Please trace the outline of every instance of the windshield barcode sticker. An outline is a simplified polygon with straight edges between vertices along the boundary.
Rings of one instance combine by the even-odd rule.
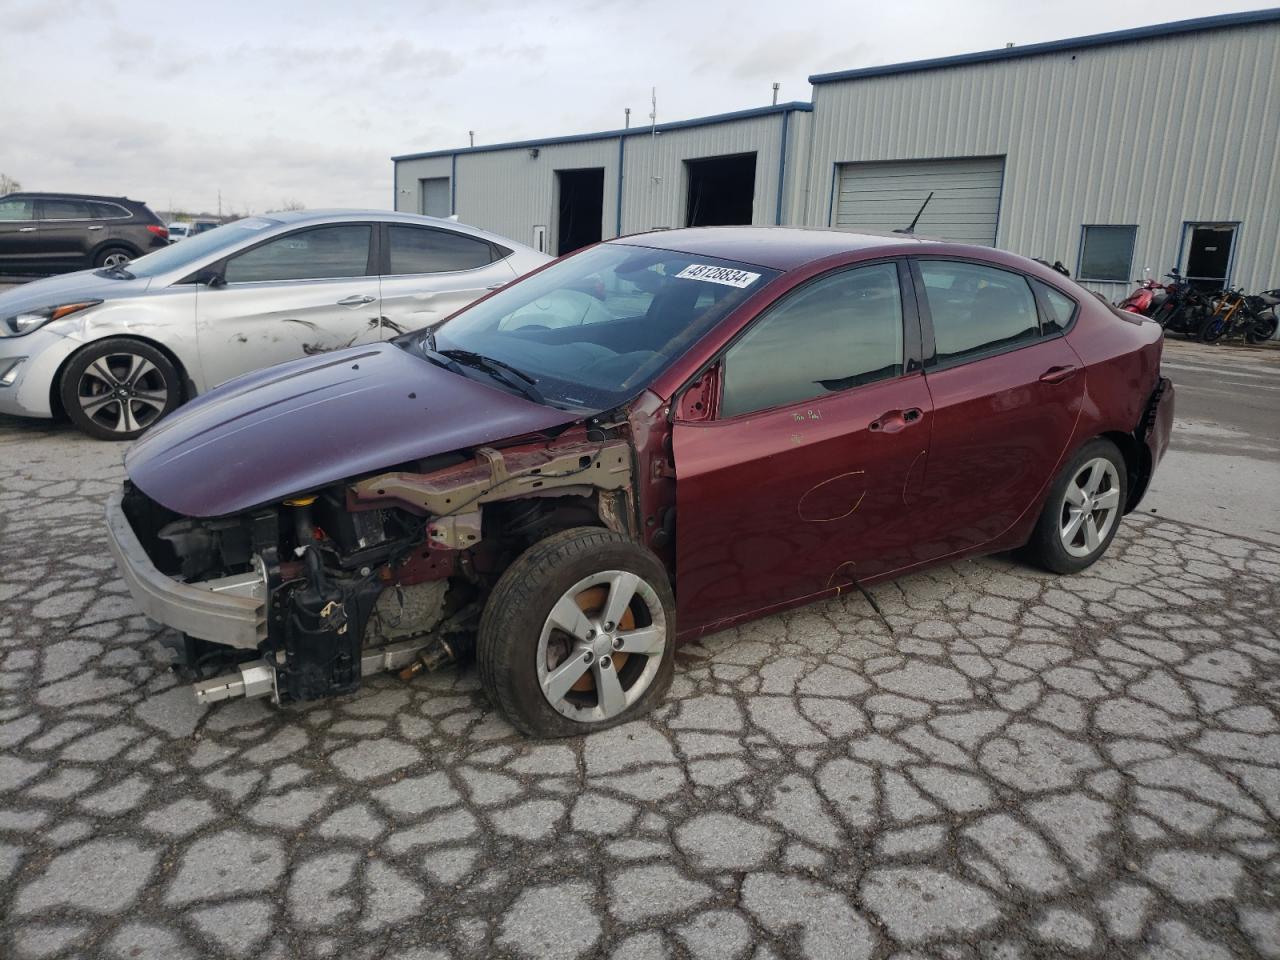
[[[691,264],[675,276],[679,278],[690,279],[742,288],[746,288],[759,279],[760,274],[737,269],[701,264]]]

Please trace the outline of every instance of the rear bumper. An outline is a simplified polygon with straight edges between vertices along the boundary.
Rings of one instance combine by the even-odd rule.
[[[1135,439],[1145,447],[1146,454],[1135,475],[1130,477],[1130,492],[1126,512],[1130,512],[1137,508],[1148,488],[1153,475],[1168,448],[1173,425],[1175,400],[1173,383],[1167,378],[1161,377],[1147,402],[1142,418],[1134,434]]]
[[[247,578],[226,578],[203,585],[184,584],[169,577],[154,566],[134,531],[123,509],[123,495],[115,492],[106,503],[106,523],[109,545],[121,574],[138,606],[152,620],[200,639],[241,649],[256,650],[267,634],[267,609],[265,581],[259,589]]]
[[[1172,381],[1161,376],[1148,402],[1141,428],[1140,439],[1145,443],[1151,458],[1151,472],[1155,470],[1168,448],[1172,431],[1175,402],[1175,391]]]

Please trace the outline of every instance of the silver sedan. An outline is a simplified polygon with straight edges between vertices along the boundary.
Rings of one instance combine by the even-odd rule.
[[[211,230],[122,266],[40,280],[0,294],[0,413],[49,418],[64,412],[84,433],[103,439],[133,439],[186,400],[240,374],[301,356],[384,339],[437,323],[460,308],[551,259],[508,239],[447,220],[393,213],[333,211],[274,214],[248,218]]]

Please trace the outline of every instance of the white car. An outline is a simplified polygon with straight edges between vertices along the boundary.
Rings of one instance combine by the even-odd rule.
[[[167,225],[170,244],[201,234],[217,227],[219,223],[213,220],[197,220],[193,221],[174,222]]]
[[[100,439],[133,439],[183,402],[235,376],[280,362],[356,344],[375,342],[438,323],[467,304],[552,259],[520,244],[456,222],[407,214],[366,211],[308,211],[247,218],[196,235],[123,266],[39,280],[0,294],[0,413],[46,418],[64,413],[84,432]]]

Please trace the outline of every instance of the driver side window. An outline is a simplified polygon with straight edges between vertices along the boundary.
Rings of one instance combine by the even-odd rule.
[[[230,259],[225,268],[224,278],[227,283],[260,282],[361,277],[368,274],[371,231],[370,224],[344,224],[297,231],[271,240]]]
[[[903,370],[903,312],[896,264],[883,263],[846,270],[811,282],[773,306],[725,355],[720,417],[731,417],[799,402],[901,374]]]

